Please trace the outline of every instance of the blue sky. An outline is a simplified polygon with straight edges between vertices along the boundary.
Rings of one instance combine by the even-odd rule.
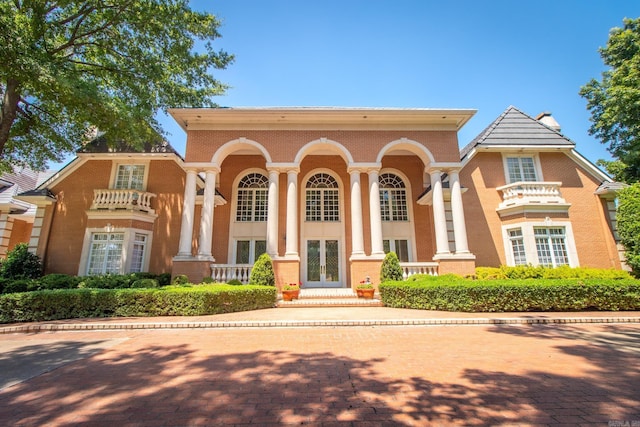
[[[610,158],[605,146],[587,134],[590,123],[585,100],[578,95],[579,88],[592,78],[599,78],[604,67],[597,48],[605,46],[610,28],[622,25],[623,17],[640,17],[640,1],[592,0],[564,0],[552,2],[392,0],[200,0],[191,2],[192,8],[212,12],[223,21],[216,47],[236,55],[236,61],[227,70],[215,72],[215,77],[233,87],[216,101],[223,106],[319,106],[477,109],[476,115],[459,133],[460,146],[464,146],[512,104],[533,117],[543,111],[550,111],[562,127],[562,132],[577,143],[577,149],[589,159]],[[170,143],[183,155],[186,136],[170,117],[161,119]]]

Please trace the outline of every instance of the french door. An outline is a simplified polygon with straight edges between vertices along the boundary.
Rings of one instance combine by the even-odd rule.
[[[341,287],[340,256],[340,249],[339,240],[335,239],[308,239],[306,242],[306,264],[305,285],[308,287]]]

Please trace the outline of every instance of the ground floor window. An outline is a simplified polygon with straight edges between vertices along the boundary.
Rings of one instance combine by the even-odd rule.
[[[383,248],[385,253],[391,252],[391,251],[395,252],[398,257],[400,262],[409,262],[409,247],[408,240],[404,239],[383,239]]]
[[[565,265],[578,266],[577,254],[571,230],[570,224],[559,226],[549,226],[545,224],[537,224],[523,223],[516,226],[505,227],[505,248],[507,252],[507,265],[525,265],[529,264],[553,267]]]
[[[266,240],[238,240],[236,241],[235,264],[253,264],[257,259],[260,255],[266,252]]]
[[[100,228],[86,231],[79,275],[119,274],[148,271],[148,251],[151,238],[149,233],[142,230],[127,229],[114,231],[104,231]]]

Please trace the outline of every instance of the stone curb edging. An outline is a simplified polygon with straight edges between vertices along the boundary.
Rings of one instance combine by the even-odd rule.
[[[0,334],[64,331],[105,330],[158,329],[202,329],[225,328],[257,328],[276,327],[280,328],[295,327],[342,327],[365,326],[418,326],[441,325],[517,325],[540,324],[574,324],[597,323],[640,323],[640,317],[572,317],[550,318],[538,317],[536,318],[465,318],[423,319],[367,320],[292,320],[270,321],[218,321],[196,322],[164,322],[142,323],[91,323],[45,324],[22,325],[6,327],[0,327]]]

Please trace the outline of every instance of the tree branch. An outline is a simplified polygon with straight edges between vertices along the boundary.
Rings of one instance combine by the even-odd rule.
[[[18,104],[20,100],[19,87],[20,85],[18,80],[12,78],[8,78],[3,98],[2,107],[0,114],[0,153],[3,153],[5,145],[9,138],[11,128],[17,116]]]

